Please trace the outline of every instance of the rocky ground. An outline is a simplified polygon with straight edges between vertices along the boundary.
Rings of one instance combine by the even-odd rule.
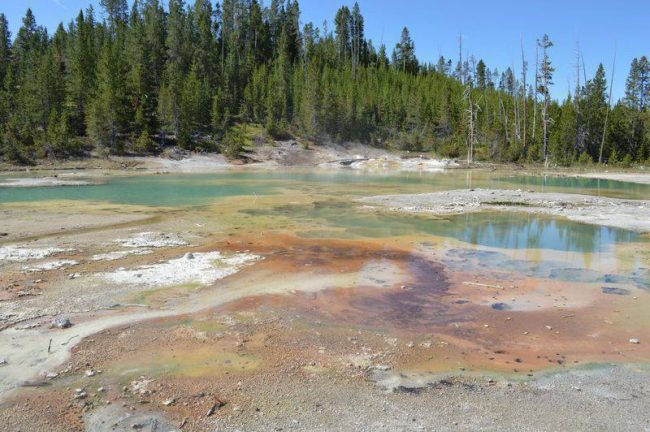
[[[238,431],[299,430],[310,431],[349,430],[362,431],[507,430],[528,431],[555,430],[647,430],[650,426],[647,408],[650,398],[650,372],[645,366],[603,365],[536,373],[522,378],[492,372],[431,374],[419,383],[384,387],[386,375],[399,377],[399,360],[414,349],[403,343],[387,344],[384,338],[370,331],[357,332],[325,327],[314,333],[298,317],[234,314],[222,312],[183,321],[152,321],[136,326],[120,327],[100,332],[77,346],[68,365],[47,382],[18,393],[0,409],[3,430],[58,431],[82,430],[95,431]],[[441,348],[425,348],[437,356]],[[169,353],[172,346],[178,354]]]
[[[418,194],[389,195],[364,198],[359,201],[371,205],[378,205],[394,211],[443,215],[490,211],[519,212],[561,217],[580,222],[614,227],[644,232],[650,232],[650,201],[632,200],[625,200],[576,194],[546,193],[517,190],[487,189],[465,189],[432,193]]]
[[[228,160],[224,155],[216,153],[195,153],[176,148],[166,149],[160,156],[111,156],[107,158],[92,157],[73,160],[41,160],[34,166],[18,166],[0,163],[0,172],[11,173],[49,171],[55,172],[75,170],[79,176],[103,174],[117,175],[121,172],[174,172],[187,173],[219,171],[229,167],[247,165],[262,168],[271,168],[283,166],[317,166],[323,164],[331,164],[336,167],[340,161],[355,160],[365,160],[369,158],[380,158],[385,156],[398,157],[404,153],[392,152],[360,144],[351,143],[344,145],[333,144],[319,145],[293,140],[260,143],[249,153],[244,154],[241,160]],[[11,180],[9,186],[36,185],[28,183],[35,181],[42,185],[67,184],[73,180],[56,175],[48,179],[32,180]]]

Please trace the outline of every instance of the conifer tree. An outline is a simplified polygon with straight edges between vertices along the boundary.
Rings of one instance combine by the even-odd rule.
[[[401,34],[400,41],[396,46],[393,52],[393,57],[392,62],[394,67],[399,70],[413,74],[418,72],[418,62],[415,56],[415,46],[410,36],[408,28],[404,27]]]
[[[70,37],[69,50],[66,101],[66,106],[70,120],[71,133],[82,136],[86,130],[85,120],[88,113],[88,107],[93,99],[96,89],[96,65],[97,61],[96,44],[96,30],[92,6],[85,13],[80,11],[74,23],[73,31]]]
[[[600,66],[591,80],[581,80],[575,93],[559,103],[549,95],[554,73],[549,54],[552,43],[546,35],[538,41],[539,59],[536,63],[535,86],[526,87],[526,62],[522,51],[522,70],[515,73],[513,66],[501,72],[463,50],[460,37],[457,70],[452,74],[452,61],[442,55],[435,64],[419,63],[409,31],[404,27],[390,59],[383,44],[374,45],[364,34],[366,22],[357,3],[337,9],[332,30],[309,23],[300,28],[300,8],[297,0],[272,0],[267,7],[259,0],[224,0],[218,3],[208,0],[101,0],[103,21],[96,21],[92,8],[79,12],[69,24],[57,27],[50,36],[28,9],[13,41],[6,18],[0,13],[0,158],[28,164],[38,157],[64,157],[90,147],[107,153],[156,151],[159,145],[178,144],[187,148],[216,148],[215,143],[240,143],[220,146],[225,151],[241,149],[247,122],[264,125],[273,137],[285,138],[291,135],[317,140],[355,140],[385,147],[417,151],[435,151],[445,156],[460,157],[469,149],[469,159],[492,158],[504,160],[567,163],[604,158],[639,162],[650,157],[650,66],[646,57],[638,57],[631,65],[624,98],[609,109],[604,67]]]
[[[588,128],[586,132],[585,146],[584,150],[593,160],[597,160],[599,151],[601,135],[604,123],[607,106],[607,86],[604,68],[602,64],[600,64],[593,79],[587,82],[584,89],[585,94],[582,103],[582,110],[586,119],[586,124]]]
[[[554,45],[546,33],[541,40],[538,40],[538,45],[542,52],[542,59],[539,71],[539,87],[536,91],[541,94],[543,99],[542,120],[542,128],[543,126],[542,139],[543,143],[542,156],[545,163],[548,162],[548,135],[551,118],[549,114],[550,105],[551,101],[550,96],[550,86],[554,83],[552,82],[554,69],[552,66],[548,51],[552,46]]]
[[[11,38],[11,34],[9,29],[9,25],[5,15],[2,13],[0,13],[0,88],[4,88],[3,87],[4,80],[9,68],[10,64]]]

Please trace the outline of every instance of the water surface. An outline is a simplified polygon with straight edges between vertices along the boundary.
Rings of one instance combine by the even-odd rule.
[[[646,199],[650,198],[650,185],[615,180],[580,177],[558,176],[532,176],[517,175],[504,177],[499,180],[508,185],[516,184],[526,188],[544,192],[553,192],[570,191],[592,195],[622,198],[641,199]]]
[[[292,190],[311,193],[358,196],[386,193],[409,193],[443,191],[464,188],[495,188],[516,189],[524,187],[531,190],[576,193],[600,194],[615,197],[642,199],[650,197],[650,186],[618,181],[568,177],[508,176],[486,172],[456,171],[437,173],[406,173],[378,174],[361,172],[352,169],[324,170],[287,169],[282,171],[251,170],[231,171],[210,174],[148,175],[106,178],[105,183],[82,186],[40,187],[17,188],[0,186],[0,203],[58,200],[72,200],[105,201],[118,204],[127,204],[180,207],[206,204],[225,197],[263,195],[285,193]]]

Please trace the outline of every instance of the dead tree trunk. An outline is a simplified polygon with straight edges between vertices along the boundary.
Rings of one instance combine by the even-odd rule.
[[[527,66],[527,62],[525,61],[523,45],[523,39],[521,42],[522,69],[522,90],[523,88],[522,100],[523,104],[522,109],[523,120],[522,141],[522,154],[525,155],[526,153],[527,139],[527,86],[526,82]]]
[[[503,103],[503,100],[500,99],[501,110],[503,111],[504,126],[505,138],[505,144],[507,145],[509,144],[508,125],[508,114],[506,109]]]
[[[599,154],[599,159],[598,161],[600,165],[603,160],[603,153],[608,122],[611,107],[612,91],[615,70],[616,56],[616,50],[615,48],[613,61],[612,66],[612,74],[610,79],[610,83],[608,99],[607,109],[605,118]]]
[[[536,129],[537,107],[538,103],[537,96],[539,84],[539,75],[538,70],[539,68],[538,49],[536,46],[536,52],[535,73],[534,106],[533,125],[532,138],[534,142],[536,139]]]
[[[471,95],[471,88],[469,85],[465,87],[464,97],[467,103],[466,116],[467,114],[467,136],[466,140],[467,146],[467,164],[473,162],[474,150],[476,143],[476,129],[475,131],[477,112],[479,107],[473,103]]]

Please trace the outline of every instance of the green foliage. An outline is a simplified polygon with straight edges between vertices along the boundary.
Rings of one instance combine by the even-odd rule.
[[[195,144],[192,138],[209,129],[210,119],[209,120],[211,102],[207,94],[205,81],[200,78],[199,65],[195,62],[184,82],[180,96],[179,113],[179,144],[185,148],[192,148]]]
[[[632,167],[633,163],[632,155],[628,154],[620,161],[619,165],[622,167],[627,168],[628,168]]]
[[[157,147],[156,143],[152,138],[147,130],[143,130],[137,138],[134,143],[134,150],[141,153],[150,153],[154,151]]]
[[[284,140],[294,135],[305,139],[301,142],[354,141],[414,152],[433,152],[450,158],[466,155],[469,136],[475,137],[475,158],[509,161],[550,162],[563,165],[599,159],[601,148],[611,162],[627,160],[638,161],[650,158],[650,63],[644,56],[633,60],[626,83],[626,98],[609,109],[606,73],[601,64],[593,77],[576,88],[574,95],[560,102],[549,99],[553,76],[549,36],[539,39],[540,63],[538,87],[525,88],[513,66],[500,73],[480,58],[461,58],[454,71],[452,61],[441,56],[436,65],[419,62],[415,54],[415,45],[406,26],[389,55],[384,44],[376,48],[363,34],[366,24],[358,4],[338,8],[332,31],[306,23],[301,30],[298,0],[273,0],[266,7],[258,0],[224,0],[217,5],[210,0],[136,0],[101,0],[104,22],[97,22],[92,8],[80,12],[68,26],[60,25],[50,37],[29,9],[13,41],[6,18],[0,13],[0,125],[3,158],[23,164],[37,157],[67,157],[81,154],[88,143],[101,154],[122,153],[127,143],[141,153],[156,152],[159,143],[174,142],[186,149],[211,149],[221,140],[224,152],[235,159],[252,144],[251,132],[241,132],[245,125],[264,125],[266,132],[257,134]]]
[[[250,141],[247,136],[246,125],[237,125],[228,129],[222,141],[223,148],[223,152],[229,159],[238,159],[243,151],[250,145]]]
[[[591,156],[585,152],[586,153],[582,153],[578,159],[578,164],[584,166],[590,166],[593,164],[593,160]]]
[[[83,141],[79,138],[72,135],[72,122],[70,114],[66,111],[59,116],[53,111],[51,114],[46,136],[47,144],[47,156],[56,157],[64,157],[77,156],[81,154],[83,150]]]
[[[395,68],[396,69],[403,72],[413,73],[417,73],[418,69],[418,62],[415,56],[415,46],[410,36],[408,28],[404,27],[402,31],[400,41],[396,46],[393,52],[392,62]]]

